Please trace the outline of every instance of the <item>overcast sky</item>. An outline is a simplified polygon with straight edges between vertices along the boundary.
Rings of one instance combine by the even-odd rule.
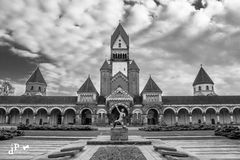
[[[199,70],[201,63],[215,84],[215,90],[218,95],[240,95],[240,0],[134,0],[31,0],[0,0],[0,80],[10,80],[16,89],[15,95],[23,95],[26,81],[38,64],[48,85],[48,95],[75,95],[78,89],[90,74],[93,82],[98,91],[100,83],[100,68],[105,59],[110,57],[110,38],[120,20],[130,38],[130,58],[135,60],[140,69],[140,89],[141,91],[150,75],[163,91],[163,95],[192,95],[192,84]]]

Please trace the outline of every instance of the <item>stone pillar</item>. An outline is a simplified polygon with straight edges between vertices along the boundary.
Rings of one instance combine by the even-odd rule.
[[[34,114],[33,117],[33,124],[36,124],[36,114]]]
[[[47,118],[47,123],[50,124],[50,115],[48,113]]]
[[[143,124],[146,125],[147,125],[147,115],[143,115]]]
[[[206,124],[206,115],[207,114],[203,113],[203,123]]]
[[[61,115],[61,123],[63,126],[64,122],[64,115]]]
[[[230,120],[231,122],[229,123],[233,124],[234,120],[233,117],[233,113],[231,113],[230,116]]]
[[[220,124],[220,117],[218,112],[217,115],[217,124]]]
[[[76,122],[75,120],[76,124],[80,124],[79,121],[79,114],[76,114],[75,117]]]
[[[92,120],[92,125],[95,125],[95,116],[97,115],[93,114],[92,113],[91,122]]]
[[[22,114],[20,114],[19,121],[19,123],[22,123]]]
[[[178,125],[178,115],[176,113],[175,118],[175,124]]]
[[[189,123],[191,126],[192,122],[192,114],[189,114]]]
[[[6,115],[5,119],[6,117],[5,122],[7,124],[9,124],[9,115],[7,113]]]
[[[162,125],[163,119],[163,115],[161,113],[159,116],[158,122],[159,121],[158,123],[161,125]]]
[[[79,123],[81,126],[82,122],[82,116],[83,115],[79,114]]]

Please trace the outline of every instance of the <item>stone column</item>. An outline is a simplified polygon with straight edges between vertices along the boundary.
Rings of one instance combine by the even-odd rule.
[[[5,119],[6,117],[5,122],[7,124],[9,124],[9,115],[7,113],[6,115]]]
[[[178,115],[176,113],[175,118],[175,124],[178,125]]]
[[[36,114],[34,114],[33,117],[33,124],[36,124]]]
[[[22,123],[22,114],[20,114],[19,121],[19,123]]]
[[[218,112],[217,115],[217,124],[220,124],[220,117]]]
[[[231,122],[229,123],[233,124],[234,120],[233,117],[233,113],[230,113],[230,120]]]
[[[143,124],[146,125],[147,125],[147,115],[143,115]]]
[[[83,115],[79,114],[79,123],[81,126],[82,122],[82,116]]]
[[[76,116],[75,114],[76,124],[79,124],[79,114],[76,114]]]
[[[158,122],[159,121],[158,123],[161,125],[162,125],[163,119],[163,115],[161,113],[159,116]]]
[[[203,123],[206,124],[206,113],[203,113]]]
[[[64,123],[64,115],[61,115],[61,125],[65,124]]]
[[[91,122],[92,120],[92,125],[95,125],[95,116],[97,115],[93,114],[92,113]]]
[[[50,115],[48,113],[47,118],[47,123],[50,124]]]
[[[189,123],[191,126],[192,122],[192,114],[189,114]]]

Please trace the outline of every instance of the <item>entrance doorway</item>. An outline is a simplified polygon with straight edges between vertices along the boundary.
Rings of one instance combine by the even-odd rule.
[[[88,109],[84,109],[82,112],[82,125],[91,125],[92,123],[92,118],[91,111]]]
[[[148,117],[148,125],[156,125],[158,122],[158,112],[154,109],[150,109],[148,112],[147,119]]]

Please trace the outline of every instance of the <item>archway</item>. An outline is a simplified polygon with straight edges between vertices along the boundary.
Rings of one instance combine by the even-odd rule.
[[[171,109],[166,109],[164,112],[164,122],[168,125],[175,125],[176,121],[174,120],[176,120],[174,111]]]
[[[187,109],[183,108],[179,110],[178,113],[178,124],[187,125],[189,124],[189,114]]]
[[[5,122],[6,124],[6,111],[2,108],[0,108],[0,123],[4,124]]]
[[[142,124],[142,110],[138,109],[135,109],[133,112],[132,123],[133,125],[137,125]]]
[[[43,108],[42,108],[38,110],[36,116],[36,124],[41,125],[47,124],[48,123],[47,116],[47,110],[46,110]]]
[[[214,124],[212,125],[216,124],[217,121],[216,116],[216,111],[212,108],[210,108],[206,110],[206,124]]]
[[[81,120],[82,124],[83,125],[91,125],[92,123],[92,114],[90,110],[88,109],[84,109],[82,112],[82,122]]]
[[[11,110],[9,114],[9,123],[12,124],[18,124],[20,121],[20,111],[18,109],[14,108],[12,109]]]
[[[105,109],[99,109],[97,112],[97,124],[100,125],[105,125],[106,121],[107,123],[106,117],[107,119],[107,113]]]
[[[31,124],[33,123],[33,110],[29,108],[25,109],[22,115],[22,123],[24,124],[28,124],[26,125]]]
[[[225,108],[222,108],[219,113],[220,123],[221,124],[230,124],[231,122],[229,110]]]
[[[76,116],[75,111],[72,109],[68,109],[65,111],[64,118],[64,124],[68,124],[72,125],[76,123],[76,117],[75,119]]]
[[[198,108],[195,108],[192,112],[192,123],[195,124],[199,124],[203,123],[202,110]]]
[[[50,124],[53,125],[57,125],[62,123],[61,120],[61,111],[58,109],[56,108],[52,110],[50,114]]]
[[[240,124],[240,108],[235,108],[233,111],[233,119],[235,124]]]
[[[147,117],[148,125],[154,125],[158,124],[158,113],[156,109],[150,109],[148,112]]]
[[[111,112],[110,122],[113,122],[118,119],[120,114],[119,113],[116,107],[114,107]],[[118,108],[120,111],[124,110],[124,112],[126,115],[126,117],[124,119],[124,124],[129,123],[130,120],[128,116],[128,112],[126,108],[124,107],[126,106],[118,105]]]

